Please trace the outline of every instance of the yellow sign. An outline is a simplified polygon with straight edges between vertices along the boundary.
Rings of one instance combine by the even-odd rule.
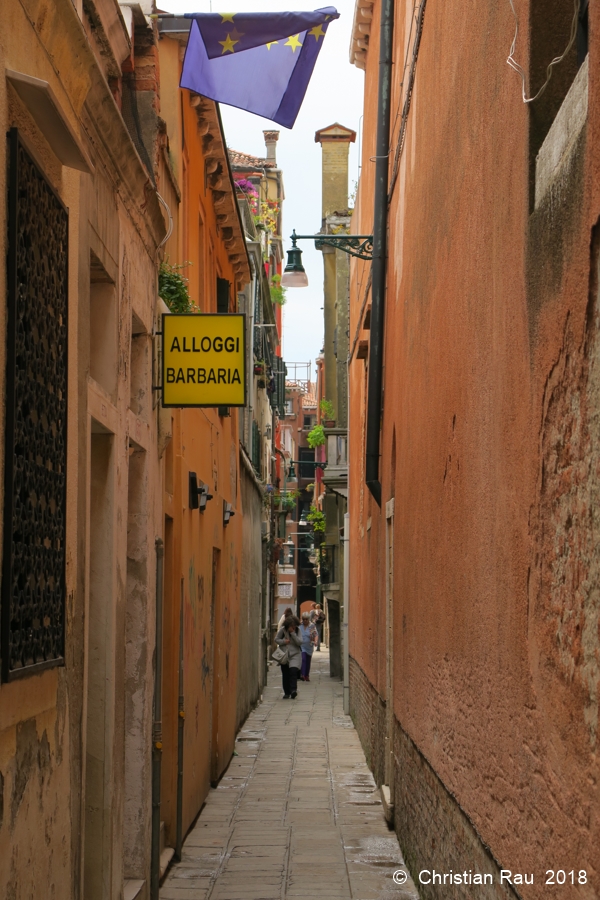
[[[244,406],[246,401],[246,371],[245,314],[163,314],[162,323],[163,356],[162,377],[163,407],[193,407]]]

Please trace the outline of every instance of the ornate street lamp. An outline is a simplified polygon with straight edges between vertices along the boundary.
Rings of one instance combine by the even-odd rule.
[[[288,261],[281,280],[281,285],[285,287],[308,287],[308,279],[302,263],[302,252],[297,246],[297,240],[314,240],[316,249],[323,249],[323,247],[328,246],[367,261],[372,260],[373,246],[373,235],[326,234],[304,235],[296,235],[295,229],[291,236],[292,246],[288,252]]]
[[[288,253],[288,260],[281,281],[281,287],[304,287],[308,286],[308,279],[304,268],[302,264],[302,251],[297,247],[296,242],[297,238],[294,230],[292,237],[292,246]]]

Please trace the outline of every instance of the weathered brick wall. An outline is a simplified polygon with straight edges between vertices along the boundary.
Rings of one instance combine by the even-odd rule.
[[[357,662],[350,656],[350,713],[358,732],[369,766],[372,770],[378,784],[383,783],[385,767],[384,745],[385,725],[385,704]]]
[[[324,218],[332,213],[345,210],[348,205],[348,166],[349,142],[342,141],[334,143],[323,142],[322,183],[322,213]]]
[[[422,900],[439,900],[443,893],[444,900],[471,900],[475,891],[481,900],[514,900],[520,896],[515,890],[500,884],[500,866],[453,795],[448,791],[432,767],[395,719],[394,752],[396,762],[394,790],[395,812],[395,827],[405,861],[419,890]],[[368,763],[379,785],[384,781],[385,704],[356,661],[350,658],[350,708]],[[492,885],[456,884],[428,885],[419,883],[419,874],[423,869],[440,873],[476,873],[492,875]]]

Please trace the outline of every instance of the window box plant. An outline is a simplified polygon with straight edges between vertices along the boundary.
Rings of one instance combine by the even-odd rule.
[[[335,427],[336,421],[335,410],[331,401],[323,398],[320,402],[320,408],[325,426],[330,428]]]
[[[276,492],[274,495],[274,508],[282,510],[280,511],[290,512],[294,510],[296,506],[297,500],[300,495],[300,491],[287,491],[283,492]]]

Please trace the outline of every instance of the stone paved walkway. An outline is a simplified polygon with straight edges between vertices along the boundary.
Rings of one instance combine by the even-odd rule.
[[[260,705],[248,718],[236,742],[236,754],[218,787],[209,794],[206,805],[185,842],[182,861],[171,868],[160,891],[161,900],[308,900],[417,900],[418,895],[410,876],[402,887],[393,882],[393,872],[405,870],[396,835],[388,830],[383,815],[381,802],[351,719],[343,714],[341,682],[329,678],[329,655],[325,649],[314,657],[310,684],[300,683],[297,700],[282,700],[279,669],[273,667]]]

